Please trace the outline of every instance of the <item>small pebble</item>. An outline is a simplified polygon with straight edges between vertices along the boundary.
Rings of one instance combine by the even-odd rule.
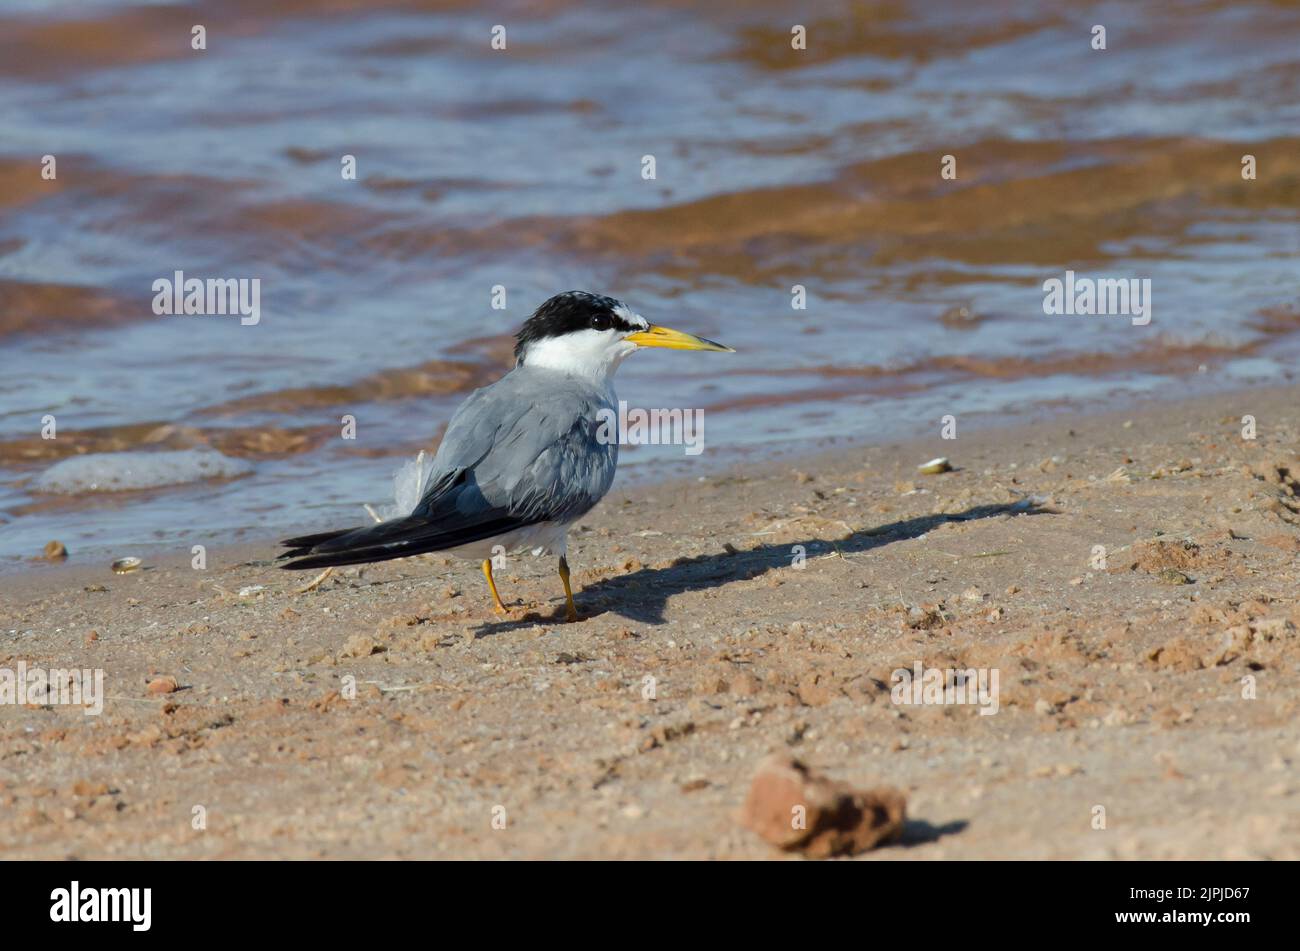
[[[152,695],[160,695],[173,693],[180,688],[175,678],[170,676],[163,676],[150,681],[147,686],[147,692]]]

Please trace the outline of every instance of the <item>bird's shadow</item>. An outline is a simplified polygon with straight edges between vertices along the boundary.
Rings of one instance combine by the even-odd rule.
[[[585,619],[610,611],[631,621],[653,625],[664,625],[667,601],[676,594],[719,587],[733,581],[753,579],[774,570],[791,568],[801,547],[804,557],[835,551],[846,556],[868,551],[891,543],[921,537],[946,522],[976,520],[1007,515],[1057,514],[1056,510],[1023,500],[1014,503],[977,505],[960,513],[919,516],[855,532],[850,537],[833,541],[815,538],[779,545],[765,545],[733,553],[719,552],[678,559],[668,568],[642,568],[627,574],[606,578],[585,586],[577,598],[580,616]],[[564,621],[563,607],[548,613],[531,612],[520,618],[487,622],[475,631],[476,638],[543,623],[556,623]]]
[[[958,834],[966,829],[970,823],[966,820],[955,820],[937,826],[923,820],[908,819],[904,823],[901,835],[896,844],[904,848],[910,848],[935,842],[946,836]]]

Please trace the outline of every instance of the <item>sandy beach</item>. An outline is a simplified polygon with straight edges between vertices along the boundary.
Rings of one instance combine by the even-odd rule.
[[[783,855],[736,821],[753,774],[765,755],[782,751],[855,786],[895,785],[906,794],[908,819],[901,842],[866,854],[868,858],[1300,858],[1299,707],[1300,389],[1278,388],[984,431],[746,467],[718,477],[612,492],[569,540],[583,621],[563,624],[562,595],[549,560],[514,559],[497,576],[513,617],[494,616],[476,565],[423,557],[340,571],[312,591],[295,593],[310,577],[273,568],[274,540],[209,553],[206,571],[192,569],[188,555],[146,558],[146,569],[119,576],[103,566],[45,565],[0,580],[0,667],[102,668],[105,698],[100,716],[64,705],[0,706],[0,852],[10,858],[484,857],[766,859]],[[998,708],[894,703],[892,672],[915,666],[999,671]],[[923,476],[916,465],[942,454],[956,471]],[[1242,438],[1242,416],[1254,416],[1258,438]],[[168,677],[176,691],[152,693]]]

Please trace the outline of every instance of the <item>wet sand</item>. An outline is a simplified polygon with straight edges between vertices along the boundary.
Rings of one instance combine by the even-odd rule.
[[[789,751],[838,780],[903,788],[910,817],[901,843],[869,853],[872,858],[1300,858],[1298,671],[1300,664],[1300,391],[1292,386],[968,434],[955,439],[873,446],[611,494],[570,538],[582,622],[562,624],[560,588],[548,561],[514,560],[497,576],[514,617],[494,617],[476,566],[422,558],[342,571],[312,592],[294,593],[309,578],[267,566],[271,542],[211,551],[204,572],[178,558],[120,577],[103,565],[46,565],[0,580],[0,666],[102,667],[108,700],[97,718],[63,706],[0,707],[0,848],[7,857],[674,857],[772,858],[781,855],[735,821],[756,766],[771,750]],[[970,706],[899,706],[890,701],[891,671],[915,665],[1000,671],[999,711],[986,717]],[[920,476],[915,465],[942,454],[957,471]],[[156,696],[145,685],[172,676],[181,689]],[[1241,438],[1244,414],[1257,419],[1258,439]],[[207,829],[192,827],[202,805]]]

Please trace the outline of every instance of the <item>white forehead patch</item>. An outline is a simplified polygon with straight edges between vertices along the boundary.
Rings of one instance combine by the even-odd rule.
[[[625,321],[642,329],[648,329],[649,323],[641,316],[633,312],[624,304],[620,302],[612,309],[616,316]]]

